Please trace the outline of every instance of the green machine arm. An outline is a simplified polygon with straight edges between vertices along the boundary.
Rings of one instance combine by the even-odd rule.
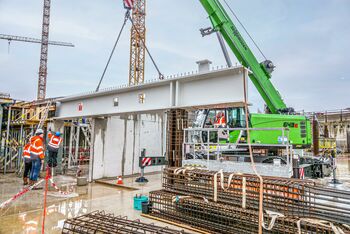
[[[291,110],[287,107],[279,93],[270,81],[271,76],[274,66],[272,62],[268,60],[261,63],[259,63],[229,16],[219,1],[220,0],[199,0],[207,12],[211,21],[214,30],[220,32],[237,58],[243,66],[251,70],[249,77],[266,103],[266,104],[272,114],[290,112]]]

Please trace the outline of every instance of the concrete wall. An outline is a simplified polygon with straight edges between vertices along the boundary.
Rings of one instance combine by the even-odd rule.
[[[95,119],[94,134],[94,157],[92,161],[92,178],[97,179],[105,177],[113,177],[121,175],[129,175],[137,173],[140,173],[139,162],[140,153],[142,148],[146,148],[147,156],[159,156],[164,154],[166,146],[165,136],[166,126],[166,118],[164,113],[160,112],[159,113],[149,114],[140,114],[120,116],[115,116]],[[145,172],[159,171],[162,167],[150,167],[145,169]]]

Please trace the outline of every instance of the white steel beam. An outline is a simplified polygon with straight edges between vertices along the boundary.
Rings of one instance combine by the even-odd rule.
[[[202,73],[167,79],[159,81],[154,81],[134,86],[107,89],[98,92],[94,92],[62,98],[57,100],[58,102],[56,118],[61,119],[69,119],[83,117],[92,117],[117,115],[125,113],[142,113],[162,110],[174,108],[189,108],[205,106],[233,106],[242,105],[244,100],[243,87],[243,67],[234,67]]]

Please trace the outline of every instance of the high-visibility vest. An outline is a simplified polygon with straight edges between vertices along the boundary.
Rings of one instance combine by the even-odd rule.
[[[32,157],[32,155],[35,156],[40,157],[40,159],[44,159],[45,155],[44,154],[43,139],[39,136],[35,136],[31,138],[30,153]]]
[[[226,124],[226,120],[225,116],[222,116],[219,120],[219,124],[221,125],[225,125]]]
[[[23,149],[23,155],[22,153],[23,158],[28,159],[32,158],[30,156],[30,143],[29,143],[25,145]]]
[[[53,148],[58,149],[60,145],[61,141],[62,143],[62,139],[61,137],[50,134],[49,135],[49,140],[50,138],[48,145]]]

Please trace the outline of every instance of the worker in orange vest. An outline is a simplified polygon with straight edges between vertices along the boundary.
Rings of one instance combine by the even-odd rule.
[[[30,155],[30,143],[28,143],[24,146],[22,155],[24,163],[24,168],[23,181],[23,185],[28,185],[28,180],[32,165],[32,163]]]
[[[44,133],[42,129],[38,129],[35,133],[35,136],[31,137],[30,142],[30,155],[32,162],[32,166],[31,170],[30,177],[29,185],[32,185],[37,182],[40,172],[41,166],[45,157],[44,150],[44,138],[43,140]]]
[[[48,140],[49,138],[48,147],[48,156],[49,154],[48,165],[49,167],[53,168],[57,166],[57,156],[60,145],[61,144],[63,139],[59,136],[61,136],[61,133],[59,132],[54,133],[56,134],[52,134],[51,131],[48,134]]]
[[[215,123],[214,126],[218,128],[219,127],[225,127],[226,125],[226,120],[224,112],[219,112],[216,117]]]

